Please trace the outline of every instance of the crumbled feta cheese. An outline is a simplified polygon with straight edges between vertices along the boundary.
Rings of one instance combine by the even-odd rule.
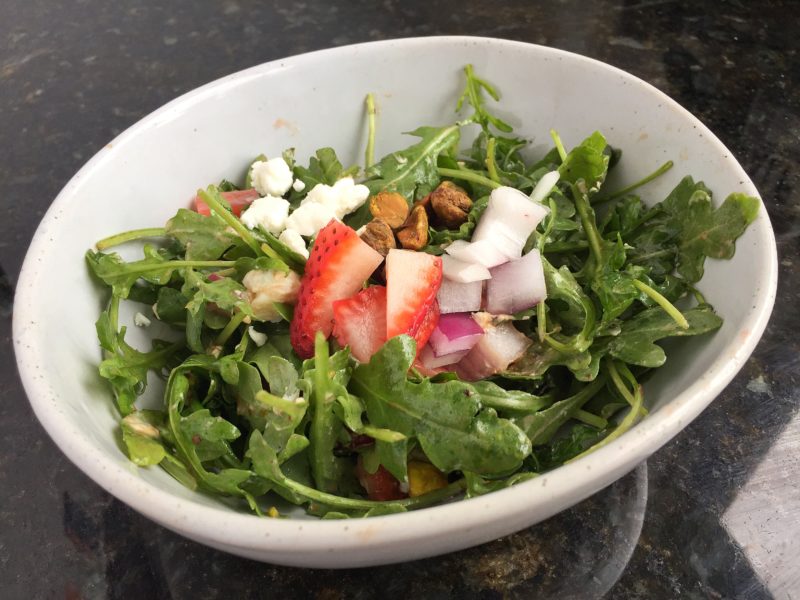
[[[134,316],[134,324],[139,327],[147,327],[151,324],[151,320],[140,312],[136,312]]]
[[[292,184],[292,188],[297,192],[301,192],[305,189],[306,185],[302,180],[298,179]]]
[[[247,330],[249,336],[255,344],[259,347],[263,346],[267,340],[267,335],[256,330],[254,327],[250,326]]]
[[[315,202],[304,203],[293,211],[286,222],[286,228],[294,230],[299,234],[303,236],[310,236],[315,234],[323,227],[329,223],[331,219],[337,218],[336,214],[332,208],[326,205]]]
[[[300,285],[300,277],[292,271],[288,272],[260,270],[256,269],[248,272],[241,281],[247,290],[249,301],[256,319],[263,321],[279,322],[281,318],[274,306],[274,302],[292,303],[296,300]]]
[[[250,177],[254,188],[263,196],[282,196],[291,188],[293,181],[293,175],[290,167],[282,157],[276,157],[265,161],[257,161],[253,163],[250,172]]]
[[[271,233],[276,234],[280,233],[285,227],[289,211],[289,202],[282,198],[268,195],[264,197],[257,199],[242,213],[241,218],[242,223],[250,229],[254,229],[259,226]]]
[[[317,203],[331,208],[338,219],[340,219],[362,206],[369,196],[369,190],[365,185],[355,183],[352,177],[344,177],[331,186],[324,184],[317,184],[308,193],[302,204]]]
[[[303,239],[299,233],[293,229],[286,229],[279,235],[279,241],[284,244],[292,250],[307,259],[309,256],[309,252]]]

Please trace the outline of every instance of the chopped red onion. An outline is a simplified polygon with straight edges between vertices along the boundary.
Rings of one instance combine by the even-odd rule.
[[[479,311],[481,308],[483,288],[483,281],[478,281],[467,283],[460,283],[443,278],[437,297],[439,304],[440,314],[459,313]]]
[[[464,283],[468,283],[485,280],[491,277],[489,270],[483,265],[476,263],[468,263],[446,254],[441,257],[442,261],[443,277],[452,281]]]
[[[483,329],[478,325],[469,313],[442,314],[437,325],[430,337],[429,343],[435,355],[439,357],[457,352],[470,350],[477,344],[484,333]]]
[[[521,356],[532,342],[529,338],[514,328],[510,322],[503,322],[487,330],[470,352],[456,365],[456,373],[463,379],[469,381],[476,381],[502,371]]]
[[[530,200],[535,203],[541,203],[546,200],[553,188],[559,180],[560,176],[559,172],[557,171],[551,171],[542,176],[542,177],[537,183],[530,196]]]
[[[480,264],[488,268],[496,266],[508,261],[510,259],[504,254],[489,240],[483,240],[475,242],[466,242],[462,240],[456,240],[449,245],[445,250],[446,253],[464,262]]]
[[[502,253],[509,258],[518,258],[529,236],[548,212],[547,208],[540,204],[532,202],[528,196],[516,189],[506,186],[502,186],[492,191],[488,205],[480,219],[472,237],[472,246],[487,241],[491,243]],[[499,262],[489,267],[502,263]]]
[[[456,363],[469,353],[469,350],[464,350],[441,356],[436,356],[430,345],[426,345],[423,349],[419,357],[421,364],[427,369],[431,370],[450,365],[454,365]]]
[[[492,278],[487,281],[485,310],[493,314],[512,314],[534,306],[546,298],[547,293],[541,259],[538,250],[534,249],[523,257],[491,269]]]

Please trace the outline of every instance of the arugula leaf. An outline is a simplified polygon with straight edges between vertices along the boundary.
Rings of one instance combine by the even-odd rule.
[[[539,396],[519,390],[507,390],[490,381],[484,380],[471,383],[472,387],[479,393],[482,405],[500,411],[510,411],[515,413],[524,412],[535,412],[551,404],[551,399],[546,396]]]
[[[562,437],[552,442],[552,444],[535,448],[533,455],[539,471],[548,470],[559,466],[580,454],[595,444],[608,434],[608,430],[600,430],[584,424],[577,424],[571,428],[568,436]]]
[[[127,297],[132,286],[145,274],[161,272],[162,276],[171,276],[173,270],[164,257],[154,252],[139,261],[126,262],[116,253],[106,253],[96,252],[89,250],[85,255],[88,264],[93,273],[112,289],[113,294],[123,299]]]
[[[334,449],[342,431],[342,424],[336,417],[334,411],[335,398],[345,390],[351,372],[349,350],[346,348],[330,356],[327,343],[320,332],[315,341],[315,354],[313,359],[305,362],[303,372],[303,378],[300,383],[305,397],[311,398],[312,413],[310,430],[311,452],[311,469],[317,488],[330,493],[339,489],[343,465],[334,454]]]
[[[460,136],[458,124],[442,128],[421,127],[408,134],[421,138],[419,142],[405,149],[387,155],[365,172],[368,178],[364,183],[373,194],[383,191],[393,191],[401,194],[410,202],[431,192],[440,182],[437,166],[437,158],[440,154],[453,151],[458,145]]]
[[[118,332],[114,331],[109,312],[104,310],[96,324],[96,329],[101,345],[108,354],[99,365],[99,374],[109,381],[121,414],[125,416],[133,411],[136,398],[146,390],[148,371],[161,371],[167,364],[170,359],[180,348],[180,344],[173,344],[160,340],[153,340],[150,352],[142,352],[132,347],[125,342],[126,327],[122,327]]]
[[[698,190],[685,202],[677,201],[672,203],[665,200],[665,207],[672,215],[673,219],[680,220],[681,230],[677,240],[677,272],[692,284],[702,278],[705,258],[730,259],[735,253],[735,241],[756,218],[759,210],[760,202],[757,198],[738,193],[730,194],[718,209],[714,209],[709,192]]]
[[[666,360],[666,356],[662,348],[654,343],[662,338],[700,335],[720,328],[723,321],[707,304],[682,312],[690,326],[684,330],[668,314],[658,307],[646,309],[623,323],[621,331],[609,344],[609,353],[614,357],[627,363],[650,368],[661,366]]]
[[[253,316],[253,310],[249,303],[245,288],[242,284],[229,277],[224,277],[214,281],[208,282],[201,279],[196,282],[196,290],[186,307],[189,312],[196,315],[202,306],[208,303],[214,303],[220,310],[231,311],[235,310],[249,316]]]
[[[427,378],[418,383],[409,382],[406,375],[416,355],[416,342],[408,336],[399,336],[389,340],[372,358],[369,363],[360,365],[353,372],[351,387],[365,402],[371,424],[403,433],[408,437],[416,437],[426,455],[437,468],[445,472],[464,470],[486,475],[507,473],[519,467],[530,451],[530,446],[522,431],[506,419],[498,418],[494,409],[482,407],[480,393],[471,385],[458,381],[451,381],[433,384]]]
[[[469,121],[479,124],[487,132],[490,124],[502,132],[508,133],[512,131],[512,126],[499,118],[489,113],[485,108],[483,96],[484,92],[497,102],[500,97],[498,91],[490,83],[476,75],[472,65],[468,64],[464,69],[466,80],[465,88],[456,105],[456,112],[461,110],[465,101],[473,107],[474,112]]]
[[[168,430],[166,428],[166,416],[160,411],[143,410],[134,412],[123,418],[121,422],[122,436],[132,462],[141,467],[159,465],[179,482],[191,490],[196,490],[197,482],[184,464],[173,455],[167,445]]]
[[[555,403],[549,407],[532,415],[528,415],[515,420],[516,425],[523,429],[534,447],[549,443],[561,426],[573,417],[576,411],[592,398],[605,384],[605,377],[601,375],[594,381],[585,386],[572,396]]]
[[[166,456],[167,452],[160,438],[158,426],[163,426],[163,414],[157,411],[134,411],[123,418],[120,423],[123,441],[126,445],[129,458],[138,466],[149,466],[159,464]]]
[[[238,235],[230,229],[226,223],[214,215],[205,216],[191,210],[179,209],[176,215],[167,221],[165,228],[165,233],[179,241],[185,250],[185,260],[214,260],[219,258],[240,239]]]
[[[191,440],[194,445],[197,455],[201,462],[210,461],[222,457],[228,457],[238,462],[230,447],[230,442],[241,436],[240,431],[231,423],[219,416],[212,416],[208,409],[200,409],[181,419],[180,423],[181,429]]]
[[[156,302],[153,307],[153,311],[156,317],[163,322],[175,325],[181,325],[185,324],[186,318],[186,309],[189,299],[178,290],[167,286],[163,286],[158,289],[158,294]]]
[[[332,185],[342,176],[343,166],[336,156],[336,152],[331,147],[325,147],[317,150],[314,156],[310,157],[309,167],[294,166],[294,176],[306,185],[302,194],[298,194],[298,198],[304,196],[318,184]]]
[[[603,135],[596,131],[587,138],[578,146],[568,153],[566,157],[558,169],[562,181],[574,184],[581,180],[585,181],[588,191],[597,191],[604,181],[607,173],[609,162],[609,156],[605,151],[607,143]]]
[[[464,472],[467,487],[465,497],[471,498],[510,487],[517,484],[538,477],[537,473],[527,472],[519,472],[502,479],[487,479],[473,473]]]
[[[536,339],[532,339],[532,343],[526,350],[524,354],[508,366],[506,370],[500,373],[501,376],[511,379],[541,379],[551,367],[559,365],[565,366],[576,374],[585,371],[590,365],[592,361],[592,355],[586,350],[576,352],[571,347],[569,352],[563,352]],[[578,380],[585,380],[579,376]]]

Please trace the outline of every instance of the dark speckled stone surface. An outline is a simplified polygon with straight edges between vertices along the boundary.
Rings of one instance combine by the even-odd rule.
[[[0,587],[3,598],[241,598],[249,597],[380,598],[518,597],[555,598],[800,598],[800,343],[800,64],[798,34],[799,2],[675,2],[664,0],[573,2],[432,2],[198,1],[5,0],[0,6],[0,338]],[[27,245],[44,210],[72,174],[113,136],[173,97],[220,76],[268,60],[320,48],[389,37],[437,34],[471,34],[512,38],[580,52],[628,70],[664,90],[707,123],[740,160],[761,191],[777,234],[781,275],[776,311],[760,345],[742,372],[706,412],[643,466],[587,501],[533,528],[483,546],[426,561],[381,568],[339,572],[274,567],[236,558],[190,542],[147,521],[98,488],[62,456],[33,417],[17,377],[9,338],[12,292]]]

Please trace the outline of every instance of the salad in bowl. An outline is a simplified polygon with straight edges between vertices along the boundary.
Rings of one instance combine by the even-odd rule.
[[[419,126],[412,145],[374,159],[378,114],[373,96],[366,97],[367,147],[363,165],[343,166],[332,148],[321,148],[302,166],[291,149],[254,159],[243,181],[211,184],[161,227],[132,230],[102,240],[85,255],[92,274],[109,289],[109,302],[95,325],[104,356],[98,370],[110,385],[118,409],[125,452],[140,468],[159,467],[191,489],[239,499],[258,514],[280,517],[287,502],[325,519],[391,514],[488,493],[533,478],[612,442],[648,414],[641,381],[668,360],[660,339],[713,334],[723,322],[698,289],[706,257],[731,258],[738,238],[758,214],[760,203],[756,197],[734,192],[715,208],[708,187],[686,175],[666,198],[644,203],[638,189],[674,166],[669,161],[622,188],[609,189],[605,178],[625,157],[601,132],[592,132],[569,149],[552,130],[552,149],[538,157],[490,107],[500,93],[467,65],[463,95],[455,102],[459,120],[442,127]],[[150,350],[130,346],[119,316],[122,302],[137,303],[134,324],[148,330],[160,321],[164,339],[154,336]],[[162,405],[153,409],[136,405],[153,372],[167,381]],[[142,258],[127,262],[112,248],[132,241],[144,242]]]

